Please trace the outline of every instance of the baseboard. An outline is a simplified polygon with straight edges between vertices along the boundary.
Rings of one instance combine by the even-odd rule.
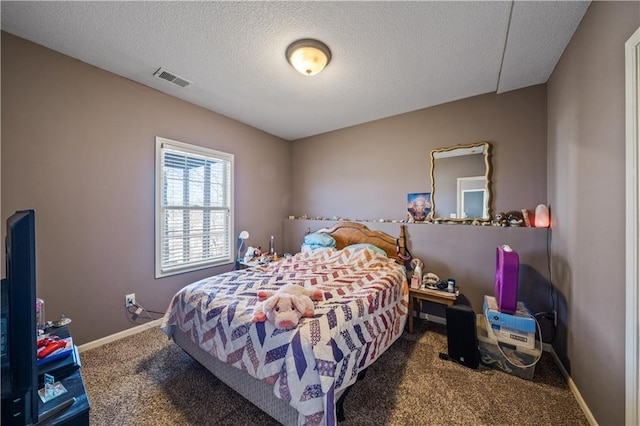
[[[163,319],[164,318],[160,318],[144,324],[128,329],[82,345],[78,346],[78,351],[81,353],[87,350],[92,349],[123,338],[129,336],[134,335],[147,330],[155,327],[159,327]]]
[[[586,417],[590,425],[594,426],[598,426],[597,422],[586,403],[582,397],[577,387],[571,377],[567,372],[555,351],[551,345],[547,343],[543,343],[543,349],[551,354],[556,364],[560,370],[575,398]]]

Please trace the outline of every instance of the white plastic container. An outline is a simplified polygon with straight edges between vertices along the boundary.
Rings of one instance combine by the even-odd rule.
[[[45,304],[44,300],[40,298],[36,298],[36,303],[35,301],[36,307],[36,321],[37,329],[39,330],[43,330],[46,328],[45,305]]]
[[[487,327],[487,322],[483,314],[478,314],[476,320],[480,359],[481,363],[487,366],[528,380],[532,380],[535,370],[535,365],[539,359],[542,351],[540,342],[536,342],[534,350],[525,347],[507,344],[500,342],[496,339],[488,334]]]

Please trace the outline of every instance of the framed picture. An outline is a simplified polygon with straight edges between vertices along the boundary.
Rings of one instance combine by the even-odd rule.
[[[432,206],[431,199],[431,193],[410,193],[407,197],[407,207],[410,220],[416,222],[420,222],[424,221],[428,218],[431,211]]]

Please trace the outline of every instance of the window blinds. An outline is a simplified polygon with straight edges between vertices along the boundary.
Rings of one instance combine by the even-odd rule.
[[[170,143],[165,140],[160,145],[159,217],[160,221],[159,232],[160,247],[159,260],[162,273],[178,270],[182,272],[232,260],[231,235],[231,199],[232,156],[183,144],[178,145]]]

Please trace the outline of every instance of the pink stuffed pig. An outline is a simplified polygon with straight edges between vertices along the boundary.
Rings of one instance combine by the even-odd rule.
[[[272,321],[277,329],[287,329],[294,328],[298,324],[300,317],[312,317],[314,314],[314,306],[312,297],[316,300],[322,300],[322,292],[319,290],[309,290],[294,284],[285,284],[277,292],[263,291],[258,291],[258,298],[260,301],[254,311],[253,322],[263,322],[267,320]]]

